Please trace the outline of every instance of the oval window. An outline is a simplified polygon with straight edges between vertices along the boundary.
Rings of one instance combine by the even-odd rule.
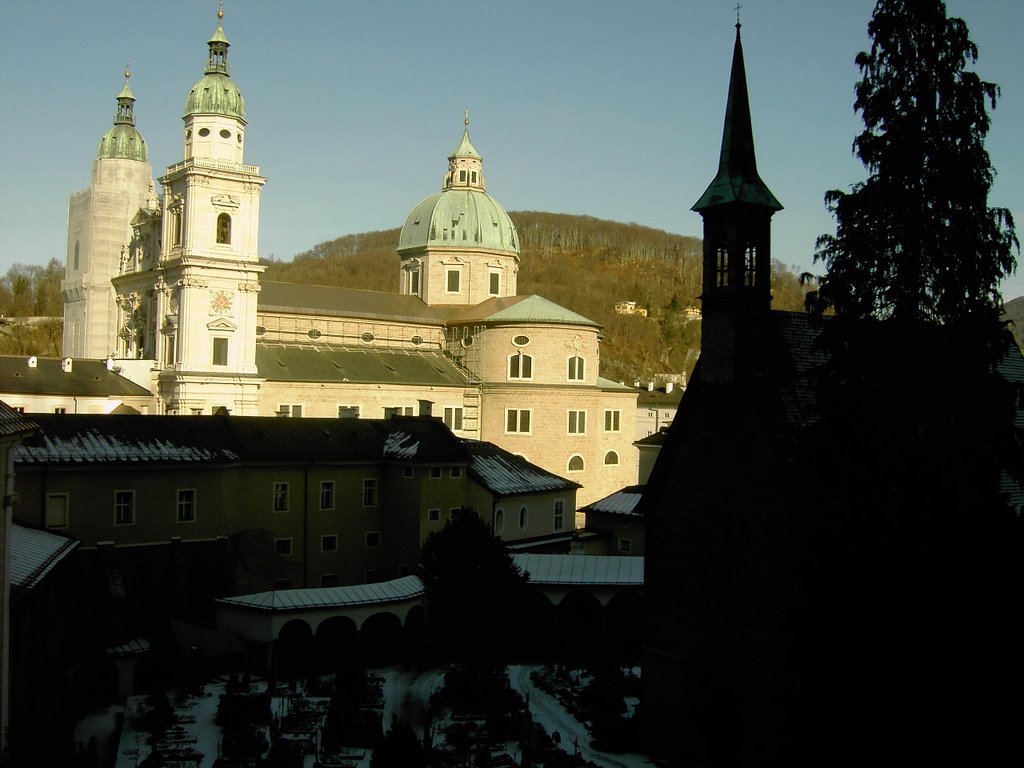
[[[257,336],[261,336],[266,334],[267,330],[265,326],[257,326],[255,330]]]
[[[372,342],[375,338],[373,333],[369,332],[364,332],[361,336],[362,341],[368,343]]]
[[[192,133],[191,129],[188,129],[186,132],[186,139],[191,139],[192,135]]]
[[[523,335],[519,335],[514,337],[512,341],[514,345],[519,346],[524,346],[530,344],[530,337]]]
[[[419,345],[423,343],[423,339],[420,335],[416,335],[411,338],[411,340],[412,344],[417,345]]]
[[[474,340],[473,336],[467,336],[461,340],[462,346],[467,347],[471,346]]]
[[[322,334],[318,329],[312,328],[307,333],[308,337],[313,340],[319,339]]]
[[[225,139],[227,139],[231,137],[231,133],[230,131],[226,129],[222,129],[220,132],[220,136]]]
[[[238,134],[237,135],[237,140],[239,144],[242,142],[242,134],[240,133]]]
[[[199,136],[204,137],[209,136],[210,132],[209,128],[205,128],[201,128],[198,132]]]

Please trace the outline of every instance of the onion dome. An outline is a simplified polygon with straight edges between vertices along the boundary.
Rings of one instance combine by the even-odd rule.
[[[184,118],[198,114],[215,114],[245,120],[245,104],[240,90],[230,78],[227,57],[230,44],[222,29],[223,11],[221,7],[218,11],[218,24],[215,33],[208,41],[209,53],[204,75],[191,89],[186,99]]]
[[[125,83],[117,98],[117,108],[113,125],[101,138],[97,153],[97,159],[112,158],[127,159],[142,162],[148,162],[148,149],[144,139],[135,126],[134,109],[135,98],[128,84],[130,72],[125,70]]]
[[[518,237],[513,222],[500,204],[486,192],[482,167],[482,159],[469,138],[467,114],[462,140],[448,158],[449,164],[443,182],[442,191],[424,199],[409,214],[401,231],[398,247],[399,252],[429,246],[437,246],[453,249],[493,250],[519,253]]]

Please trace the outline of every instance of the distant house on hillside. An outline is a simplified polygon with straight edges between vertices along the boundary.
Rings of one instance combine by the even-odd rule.
[[[628,300],[616,302],[614,310],[617,314],[624,315],[633,315],[643,317],[647,317],[648,314],[647,309],[639,305],[636,301]]]

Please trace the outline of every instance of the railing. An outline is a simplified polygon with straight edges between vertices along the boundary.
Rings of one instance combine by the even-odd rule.
[[[242,164],[229,161],[211,159],[194,158],[182,161],[167,168],[166,174],[170,174],[188,167],[204,168],[259,175],[259,166]]]

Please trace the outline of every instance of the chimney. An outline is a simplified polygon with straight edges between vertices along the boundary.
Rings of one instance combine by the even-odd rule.
[[[61,360],[61,369],[64,373],[68,373],[72,372],[72,358],[68,357]]]
[[[108,356],[105,361],[105,366],[108,371],[113,371],[114,365],[113,358],[110,356]]]
[[[652,381],[648,382],[648,387],[647,385],[648,392],[653,392],[655,388],[655,383],[652,379]]]
[[[665,387],[666,394],[670,394],[673,391],[674,387],[674,383],[671,381],[667,381]]]
[[[432,414],[432,408],[433,402],[429,400],[421,399],[419,401],[419,416],[424,417],[430,417]]]

